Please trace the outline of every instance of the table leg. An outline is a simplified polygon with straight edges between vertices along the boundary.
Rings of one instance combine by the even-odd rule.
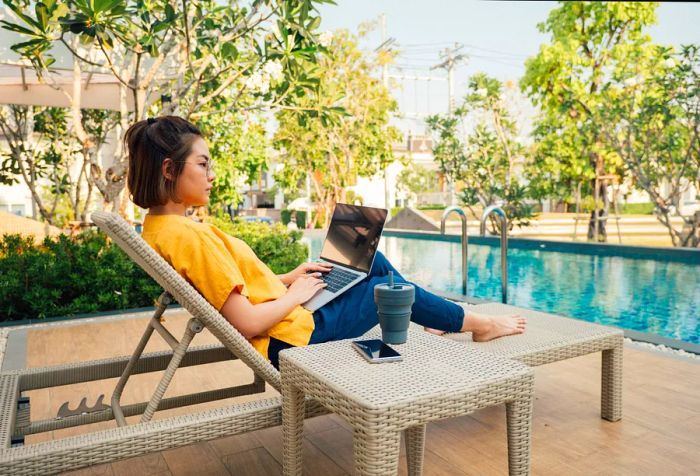
[[[602,373],[601,396],[601,418],[611,421],[619,421],[622,417],[622,386],[623,338],[620,336],[620,342],[612,349],[602,351]]]
[[[282,412],[283,434],[283,474],[286,476],[296,476],[302,474],[302,442],[305,407],[305,395],[290,383],[283,380],[281,384],[281,391],[283,398]]]
[[[405,429],[408,476],[417,476],[421,475],[423,471],[424,451],[426,425],[419,425]]]
[[[509,470],[509,476],[529,475],[530,471],[531,431],[531,426],[533,402],[533,380],[530,381],[530,390],[527,394],[521,395],[517,400],[506,403],[508,444]]]
[[[366,428],[355,428],[353,435],[353,447],[355,466],[355,473],[361,475],[396,475],[398,470],[400,447],[400,432],[390,432],[386,433],[382,432],[370,431]]]

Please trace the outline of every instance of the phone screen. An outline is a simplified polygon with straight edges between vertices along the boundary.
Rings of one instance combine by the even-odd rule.
[[[374,340],[355,341],[354,345],[367,355],[367,357],[373,360],[383,359],[395,357],[400,357],[400,354],[379,339],[372,339]]]

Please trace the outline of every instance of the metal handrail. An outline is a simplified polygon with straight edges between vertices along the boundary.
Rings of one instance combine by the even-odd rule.
[[[465,212],[461,208],[454,206],[446,208],[441,219],[441,234],[445,235],[445,225],[447,216],[453,212],[459,213],[462,223],[462,236],[461,240],[462,248],[462,276],[463,280],[462,285],[462,293],[465,297],[467,294],[467,288],[468,270],[467,266],[468,248],[467,219]]]
[[[486,225],[486,220],[490,214],[494,213],[498,215],[499,217],[501,228],[501,265],[502,303],[507,303],[507,285],[508,281],[507,260],[508,237],[507,236],[507,217],[503,209],[495,205],[493,205],[486,208],[483,212],[480,224],[480,235],[485,237]]]

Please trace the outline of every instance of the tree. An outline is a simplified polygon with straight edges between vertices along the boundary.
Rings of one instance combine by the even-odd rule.
[[[624,163],[636,185],[646,192],[655,206],[654,212],[660,222],[667,227],[674,246],[700,247],[700,213],[683,214],[682,198],[692,188],[700,194],[700,46],[685,46],[678,55],[670,48],[651,45],[631,56],[614,71],[613,78],[617,83],[608,90],[609,102],[597,113],[616,127],[605,129],[605,136]],[[681,216],[682,226],[677,228],[671,220],[671,216]]]
[[[521,85],[542,111],[536,129],[536,137],[539,143],[536,156],[547,173],[566,185],[587,181],[597,209],[591,217],[607,216],[608,197],[607,190],[608,180],[599,176],[616,175],[645,190],[656,207],[656,216],[668,229],[675,246],[700,246],[698,216],[682,216],[681,198],[691,186],[699,189],[698,127],[699,71],[696,46],[684,47],[680,55],[671,48],[654,44],[643,29],[655,21],[656,3],[612,2],[569,2],[555,9],[540,29],[553,35],[551,44],[542,46],[537,56],[528,60],[526,73]],[[595,219],[589,228],[589,238],[596,238],[599,223]],[[676,228],[671,216],[681,216],[682,228]]]
[[[16,21],[2,20],[3,27],[25,36],[30,40],[13,45],[12,49],[28,60],[38,72],[50,80],[50,75],[44,74],[54,62],[52,48],[57,45],[67,48],[73,59],[74,81],[79,84],[82,70],[110,72],[121,85],[120,135],[132,122],[145,118],[149,107],[190,118],[218,112],[223,104],[231,111],[264,110],[290,106],[298,96],[316,87],[315,65],[319,50],[315,31],[320,23],[314,6],[330,0],[261,0],[242,5],[232,0],[221,2],[216,0],[147,2],[136,0],[4,0]],[[127,166],[122,148],[117,151],[115,164],[105,172],[105,187],[100,189],[107,204],[115,205],[124,186]],[[96,166],[94,142],[82,125],[79,90],[71,98],[72,109],[71,131],[78,139],[92,164]],[[295,104],[294,111],[299,117],[310,110],[316,115],[333,114],[321,107],[304,109]],[[159,96],[163,99],[162,105],[154,102]]]
[[[475,213],[472,207],[478,204],[484,207],[501,202],[509,221],[509,225],[526,225],[533,215],[532,208],[524,202],[528,192],[516,174],[517,161],[523,158],[526,149],[519,142],[517,125],[506,105],[502,82],[483,73],[477,73],[469,79],[467,94],[462,105],[451,114],[430,116],[427,120],[429,130],[438,135],[432,152],[442,171],[454,182],[462,180],[465,184],[460,198],[462,203]],[[467,129],[465,122],[469,119],[475,120],[475,126],[469,130],[464,141],[460,132]],[[497,227],[496,221],[492,221],[492,228]]]
[[[227,111],[222,113],[203,116],[197,121],[197,125],[204,131],[208,132],[210,156],[216,165],[215,178],[210,197],[210,209],[214,209],[224,206],[236,206],[244,200],[240,192],[242,184],[253,185],[268,168],[269,164],[269,151],[271,147],[271,140],[266,136],[265,123],[264,117],[258,114],[238,114],[234,112]]]
[[[599,217],[607,217],[609,202],[607,180],[596,177],[612,175],[624,176],[625,170],[620,157],[605,137],[606,130],[615,126],[603,120],[599,113],[608,104],[607,92],[611,86],[611,72],[619,64],[643,49],[650,39],[642,33],[645,27],[655,22],[655,10],[659,3],[621,2],[562,2],[560,6],[551,11],[547,20],[537,26],[541,32],[551,34],[551,43],[542,45],[537,55],[527,60],[525,73],[520,86],[540,109],[534,136],[536,141],[535,160],[543,175],[557,180],[557,187],[549,188],[540,181],[534,183],[541,193],[552,193],[564,198],[573,194],[573,189],[567,194],[562,188],[576,188],[582,181],[587,186],[582,190],[594,197],[595,209],[592,214],[589,239],[607,239],[599,233]]]
[[[434,172],[416,163],[411,163],[401,171],[397,177],[397,186],[398,190],[409,193],[414,195],[414,199],[417,194],[424,193],[434,190],[437,186],[435,174]]]
[[[276,174],[276,179],[286,190],[295,189],[309,176],[318,205],[316,216],[322,227],[328,222],[335,203],[346,201],[346,187],[352,185],[358,175],[370,177],[384,170],[393,161],[392,144],[400,139],[399,130],[389,125],[390,113],[396,109],[396,104],[385,87],[372,74],[378,64],[358,48],[358,41],[366,32],[353,35],[346,31],[339,31],[325,38],[330,54],[322,58],[319,63],[320,84],[316,91],[295,98],[298,107],[308,108],[320,106],[339,112],[337,116],[330,118],[323,115],[309,114],[300,122],[291,110],[283,110],[277,114],[278,128],[274,137],[274,143],[281,152],[280,159],[283,169]]]
[[[9,151],[5,155],[0,173],[0,183],[11,185],[20,181],[24,182],[30,190],[33,206],[33,215],[39,215],[50,224],[59,225],[68,220],[85,220],[95,186],[104,186],[98,169],[83,155],[84,149],[68,132],[69,124],[69,111],[64,108],[20,106],[13,105],[0,108],[0,130],[6,138]],[[93,148],[97,154],[106,142],[107,134],[115,124],[116,115],[107,111],[83,110],[80,114],[84,121],[83,126],[94,139]],[[57,208],[63,199],[69,206],[69,213],[61,220],[57,220]]]
[[[10,185],[20,182],[18,176],[27,185],[31,193],[33,208],[37,208],[40,214],[49,224],[53,224],[53,210],[56,205],[46,205],[40,193],[41,180],[55,174],[50,168],[51,162],[44,160],[43,147],[41,136],[37,139],[33,133],[34,108],[27,106],[13,106],[0,108],[0,131],[6,139],[9,152],[5,153],[0,172],[0,183]]]

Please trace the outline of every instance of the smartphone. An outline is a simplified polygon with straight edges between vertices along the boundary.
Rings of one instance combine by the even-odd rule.
[[[402,356],[395,350],[380,340],[378,339],[354,341],[353,340],[352,345],[367,361],[371,363],[394,362],[402,360]]]

